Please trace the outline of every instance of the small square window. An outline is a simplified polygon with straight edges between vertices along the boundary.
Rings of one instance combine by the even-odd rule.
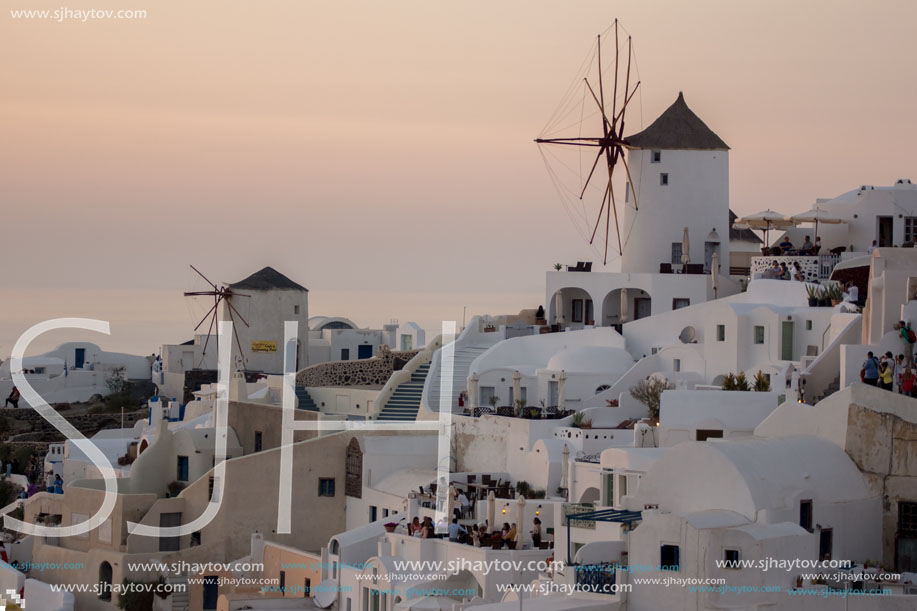
[[[725,325],[719,324],[716,327],[716,341],[721,342],[725,341]]]
[[[724,562],[725,568],[732,569],[736,569],[740,568],[739,563],[739,550],[733,549],[726,549],[724,552]]]
[[[669,184],[669,177],[668,173],[660,173],[660,185],[664,186]]]
[[[765,330],[764,326],[760,326],[756,325],[754,328],[754,344],[764,344],[765,334]]]
[[[813,328],[813,324],[812,320],[806,320],[805,323],[805,329],[808,330],[812,330]]]
[[[673,359],[673,371],[676,372],[680,372],[681,364],[681,360],[679,359]]]
[[[653,163],[657,163],[661,162],[661,151],[652,151],[651,156],[652,154],[651,162]]]
[[[334,478],[319,478],[319,496],[331,497],[335,497],[335,482]]]
[[[661,547],[660,558],[660,563],[662,570],[678,571],[679,565],[679,546],[663,544]]]

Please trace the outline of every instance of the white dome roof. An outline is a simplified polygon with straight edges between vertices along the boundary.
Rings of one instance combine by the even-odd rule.
[[[564,349],[554,354],[547,364],[547,369],[557,371],[564,370],[568,372],[577,372],[622,373],[628,370],[633,366],[635,361],[625,349],[605,346],[578,346]]]

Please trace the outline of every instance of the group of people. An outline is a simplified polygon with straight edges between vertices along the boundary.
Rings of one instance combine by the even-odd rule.
[[[447,534],[449,541],[481,547],[494,547],[496,542],[501,547],[515,549],[517,533],[517,527],[515,523],[504,523],[501,530],[492,532],[486,521],[478,525],[467,527],[460,524],[457,517],[453,517],[447,528]],[[437,538],[436,529],[431,518],[427,515],[422,521],[416,515],[406,528],[409,536],[420,538]],[[533,527],[530,533],[535,548],[540,547],[542,538],[541,521],[537,516],[533,521]]]
[[[763,275],[764,279],[791,280],[804,282],[804,277],[799,264],[795,261],[791,269],[785,262],[779,263],[775,259],[771,266],[766,269]]]
[[[867,357],[862,366],[860,374],[861,381],[867,384],[911,397],[917,397],[917,371],[914,366],[913,352],[915,334],[903,320],[894,326],[899,333],[906,350],[895,357],[890,350],[877,358],[872,351],[868,352]]]
[[[808,256],[817,255],[821,248],[821,241],[820,237],[816,237],[814,243],[810,241],[810,236],[806,235],[803,243],[797,250],[786,235],[778,245],[781,250],[781,254],[789,255]]]

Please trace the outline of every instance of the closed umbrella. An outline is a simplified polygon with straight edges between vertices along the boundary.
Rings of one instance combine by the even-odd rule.
[[[714,293],[714,298],[718,297],[717,296],[718,285],[719,265],[719,261],[718,252],[713,252],[711,259],[711,277],[712,289]]]
[[[446,503],[446,516],[447,524],[450,523],[454,516],[456,489],[452,484],[448,488]]]
[[[558,376],[558,403],[557,408],[559,412],[564,412],[566,408],[565,407],[565,383],[568,377],[563,369]]]
[[[814,231],[816,240],[818,237],[818,223],[829,224],[836,224],[849,223],[849,221],[833,215],[829,212],[816,207],[804,212],[793,216],[788,219],[795,224],[808,223],[814,223],[815,226]]]
[[[475,372],[470,377],[468,381],[469,406],[472,410],[479,405],[479,375]]]
[[[489,532],[493,532],[495,530],[496,506],[495,508],[496,499],[494,491],[490,490],[487,495],[487,525]]]
[[[736,220],[736,223],[746,226],[752,229],[759,229],[764,231],[765,246],[769,246],[768,238],[769,230],[773,228],[778,229],[788,228],[794,225],[793,221],[788,220],[784,214],[768,209],[767,210],[743,217]]]
[[[564,321],[563,316],[563,297],[561,291],[558,291],[555,295],[555,324],[563,324]]]
[[[682,247],[681,262],[685,267],[690,261],[690,243],[689,238],[688,227],[684,227],[683,234],[682,243]],[[685,269],[686,272],[686,266]]]
[[[568,487],[568,467],[570,451],[568,446],[565,443],[562,452],[562,464],[560,488],[566,490]]]
[[[525,508],[526,500],[524,496],[520,495],[517,502],[516,531],[516,549],[522,549],[524,540],[524,532]]]
[[[513,403],[514,407],[522,400],[521,385],[521,374],[517,369],[513,375]]]

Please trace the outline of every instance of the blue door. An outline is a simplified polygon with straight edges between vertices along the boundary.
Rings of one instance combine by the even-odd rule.
[[[75,362],[74,364],[75,368],[80,369],[82,368],[85,362],[85,348],[75,348]]]
[[[358,359],[367,359],[373,357],[373,346],[369,345],[359,345],[358,348]]]
[[[218,601],[219,592],[218,577],[216,576],[204,576],[203,599],[203,605],[202,607],[205,611],[216,610]]]
[[[187,456],[177,456],[177,479],[180,481],[189,481],[189,464]]]

